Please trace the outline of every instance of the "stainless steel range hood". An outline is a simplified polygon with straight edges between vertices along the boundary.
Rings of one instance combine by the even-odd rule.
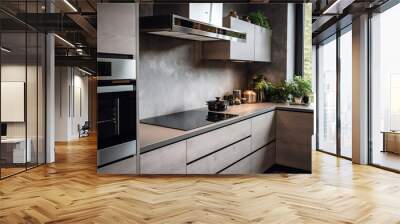
[[[185,39],[200,41],[213,41],[220,40],[240,42],[246,42],[246,33],[238,31],[223,27],[219,27],[211,24],[201,22],[183,17],[175,14],[169,15],[162,15],[143,17],[140,18],[140,31],[148,33],[158,35],[171,37]]]

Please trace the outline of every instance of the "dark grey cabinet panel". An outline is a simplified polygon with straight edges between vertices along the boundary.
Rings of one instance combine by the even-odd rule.
[[[276,160],[278,164],[290,167],[311,171],[311,158],[313,127],[313,113],[307,113],[284,111],[277,111],[277,125],[276,139],[277,149]]]

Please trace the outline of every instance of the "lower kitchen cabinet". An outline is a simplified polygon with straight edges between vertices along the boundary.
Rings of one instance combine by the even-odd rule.
[[[252,150],[254,151],[266,145],[275,139],[276,126],[275,111],[272,111],[252,118]]]
[[[193,162],[193,163],[188,164],[187,169],[187,174],[215,174],[221,170],[225,168],[244,157],[250,153],[251,153],[251,138],[249,137],[235,144],[231,145],[203,158]]]
[[[277,149],[276,160],[277,164],[300,169],[311,172],[311,167],[312,161],[311,161],[313,126],[313,113],[282,111],[277,111],[276,138]]]
[[[214,152],[231,144],[241,140],[251,135],[251,120],[248,119],[243,121],[226,126],[197,136],[192,138],[187,139],[187,159],[188,163],[200,158],[206,155]]]
[[[113,163],[109,165],[102,167],[97,170],[99,174],[135,174],[137,173],[136,170],[137,163],[136,162],[137,157],[135,156],[133,156],[131,157],[118,162]]]
[[[241,160],[219,173],[222,174],[248,174],[263,173],[270,167],[275,164],[275,153],[276,155],[275,143],[272,143],[260,149]]]
[[[141,173],[144,174],[186,174],[186,141],[183,141],[176,143],[148,152],[141,154],[141,159],[140,163]]]

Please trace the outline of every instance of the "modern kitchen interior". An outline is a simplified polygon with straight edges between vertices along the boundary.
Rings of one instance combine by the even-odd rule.
[[[399,38],[400,4],[398,0],[314,0],[310,1],[254,0],[215,1],[121,0],[0,0],[0,7],[0,223],[329,223],[399,223],[400,193],[400,102],[397,97],[400,93]]]
[[[231,3],[143,4],[138,5],[133,4],[99,3],[97,7],[98,107],[98,173],[103,174],[115,173],[134,174],[246,174],[263,173],[283,167],[303,173],[311,173],[311,156],[314,131],[314,112],[313,108],[311,70],[305,71],[304,49],[307,44],[311,47],[311,42],[305,41],[304,4],[235,4]]]

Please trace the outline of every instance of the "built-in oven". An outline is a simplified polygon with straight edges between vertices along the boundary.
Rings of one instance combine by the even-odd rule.
[[[97,125],[97,142],[98,146],[97,161],[98,168],[105,168],[105,167],[132,157],[136,155],[136,133],[137,128],[136,89],[135,60],[129,56],[124,55],[104,54],[98,54],[98,70],[97,93],[98,100]]]

